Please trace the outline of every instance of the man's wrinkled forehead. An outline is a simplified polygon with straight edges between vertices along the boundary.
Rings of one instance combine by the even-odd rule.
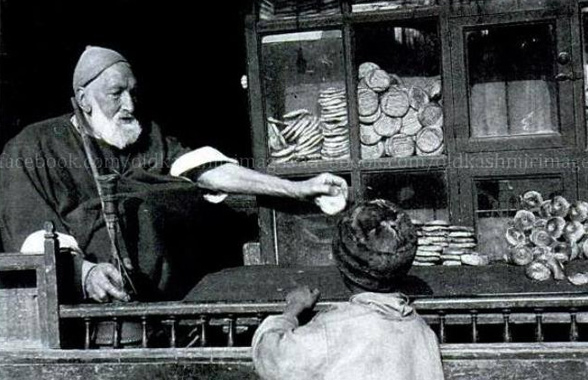
[[[96,79],[89,83],[87,87],[92,88],[99,88],[105,90],[115,89],[126,90],[132,90],[136,88],[137,82],[130,66],[128,63],[120,62],[103,71]]]

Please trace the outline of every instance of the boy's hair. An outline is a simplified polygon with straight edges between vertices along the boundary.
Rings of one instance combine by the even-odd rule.
[[[338,230],[333,241],[333,248],[334,256],[337,266],[347,283],[368,291],[381,292],[388,292],[393,291],[397,283],[409,271],[416,253],[417,243],[416,229],[407,214],[391,202],[380,199],[361,202],[346,213],[338,224]]]

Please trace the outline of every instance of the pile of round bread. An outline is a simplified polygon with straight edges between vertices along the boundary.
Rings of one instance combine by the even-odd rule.
[[[350,152],[349,129],[346,94],[345,89],[329,88],[320,91],[318,101],[320,108],[320,119],[322,123],[322,133],[324,139],[320,153],[323,160],[327,160],[350,159]]]
[[[268,132],[268,143],[272,162],[277,164],[281,163],[320,160],[335,160],[350,159],[349,124],[345,89],[331,87],[320,91],[318,102],[320,110],[320,117],[315,116],[308,109],[300,109],[289,112],[283,115],[281,120],[271,117],[267,118]]]
[[[544,200],[541,194],[535,191],[529,191],[522,195],[520,199],[522,207],[516,214],[506,231],[506,239],[510,247],[510,252],[504,257],[506,261],[515,265],[526,266],[526,275],[530,278],[537,281],[545,281],[551,279],[560,280],[567,279],[575,285],[581,285],[588,284],[588,272],[573,274],[566,276],[564,265],[570,261],[588,258],[588,203],[583,201],[571,203],[561,196],[556,196],[548,200]]]
[[[303,161],[321,159],[321,153],[323,138],[320,119],[312,114],[307,109],[299,109],[283,115],[283,120],[279,120],[271,117],[267,118],[268,126],[268,142],[272,162],[277,163],[283,163],[293,161]]]
[[[407,86],[401,78],[396,75],[387,73],[376,64],[371,62],[364,62],[359,67],[359,82],[357,92],[360,127],[361,153],[363,159],[375,159],[385,156],[395,157],[422,156],[431,156],[443,154],[444,148],[443,123],[443,109],[439,103],[442,95],[440,78],[426,78],[428,84],[422,87],[417,85]]]
[[[489,258],[476,252],[477,246],[474,229],[467,226],[450,225],[450,223],[444,220],[435,220],[424,224],[417,221],[412,221],[417,227],[417,249],[413,265],[418,266],[433,266],[437,265],[452,266],[458,266],[465,265],[478,266],[489,265]]]

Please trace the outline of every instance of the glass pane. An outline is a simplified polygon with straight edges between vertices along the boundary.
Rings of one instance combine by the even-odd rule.
[[[520,197],[528,191],[538,191],[545,200],[552,198],[563,193],[563,184],[560,177],[550,177],[546,176],[539,178],[507,179],[496,179],[480,180],[475,182],[477,205],[476,211],[478,238],[478,247],[480,251],[490,256],[492,260],[502,260],[503,255],[508,252],[509,247],[505,238],[507,229],[512,222],[514,216],[521,207]]]
[[[469,107],[471,132],[471,137],[482,137],[528,135],[558,132],[557,85],[555,81],[554,54],[555,49],[554,28],[549,24],[534,24],[530,25],[500,26],[478,29],[466,32],[466,44],[468,64]]]
[[[260,0],[259,16],[260,20],[286,19],[294,19],[304,17],[326,16],[340,14],[340,0]]]
[[[405,210],[414,221],[425,223],[434,220],[442,220],[449,221],[449,216],[447,198],[447,186],[444,172],[429,172],[427,173],[376,173],[363,176],[365,198],[370,199],[381,198],[389,200],[395,203]]]
[[[306,207],[302,210],[299,206],[298,209],[287,212],[276,212],[276,232],[278,255],[278,264],[282,266],[317,265],[333,265],[332,246],[332,239],[336,232],[337,227],[336,222],[338,219],[316,211]]]
[[[438,5],[439,1],[437,0],[400,0],[384,1],[362,0],[354,0],[352,6],[352,12],[367,12],[387,10],[407,8],[415,7],[426,6]]]
[[[263,78],[270,157],[271,162],[278,163],[324,160],[349,159],[349,136],[343,56],[342,35],[340,30],[296,33],[267,36],[262,39],[263,69]]]
[[[442,92],[440,73],[440,44],[437,25],[435,21],[415,21],[394,25],[365,25],[356,27],[356,55],[358,82],[357,94],[360,125],[361,153],[363,159],[376,159],[384,156],[397,157],[441,155],[444,151]]]
[[[333,265],[332,240],[336,232],[339,216],[330,216],[321,212],[317,206],[309,202],[290,201],[282,199],[273,199],[264,205],[275,210],[275,223],[277,258],[278,264],[282,266],[327,265]],[[347,174],[342,176],[347,182],[351,184],[351,176]],[[307,178],[296,178],[302,180]]]

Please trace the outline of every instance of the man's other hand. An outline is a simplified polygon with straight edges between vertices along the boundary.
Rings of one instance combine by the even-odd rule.
[[[284,313],[296,317],[306,309],[312,309],[317,301],[320,295],[320,291],[316,289],[311,290],[308,286],[299,286],[287,294],[286,299],[287,304]]]
[[[92,299],[99,302],[108,302],[114,300],[127,301],[131,300],[129,296],[123,289],[123,280],[120,273],[112,264],[106,263],[100,263],[91,269],[87,276],[85,285],[87,296]]]
[[[302,182],[303,186],[301,197],[304,198],[314,198],[323,195],[336,196],[342,194],[346,200],[348,197],[348,185],[344,178],[328,173],[324,173]]]

